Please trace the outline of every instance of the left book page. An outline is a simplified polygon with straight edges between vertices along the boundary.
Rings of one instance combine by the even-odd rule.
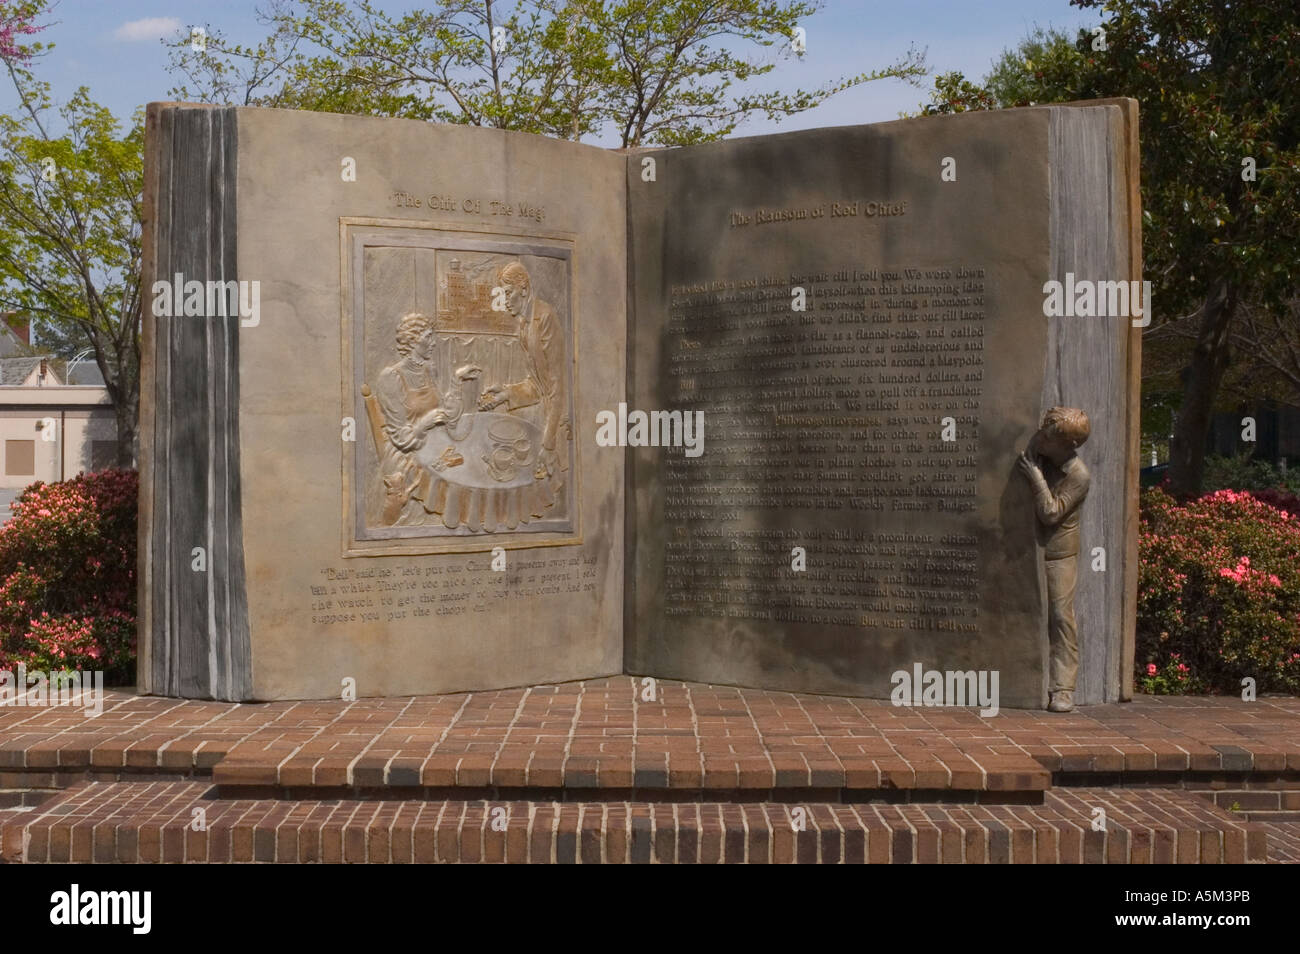
[[[601,149],[500,130],[291,111],[152,104],[147,117],[141,439],[141,687],[158,694],[238,700],[358,697],[453,692],[608,675],[622,670],[624,454],[594,445],[594,428],[579,426],[625,398],[626,266],[626,158]]]

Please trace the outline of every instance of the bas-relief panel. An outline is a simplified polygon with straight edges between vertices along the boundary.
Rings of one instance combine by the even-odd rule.
[[[433,229],[343,226],[348,287],[344,339],[352,381],[344,412],[357,422],[347,499],[349,553],[468,552],[499,546],[579,542],[577,449],[573,436],[575,355],[572,242],[480,236]]]

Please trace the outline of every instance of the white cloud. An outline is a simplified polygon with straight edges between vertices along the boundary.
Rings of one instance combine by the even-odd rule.
[[[156,40],[172,34],[182,27],[181,21],[174,17],[152,17],[127,22],[118,27],[113,35],[114,39],[130,42]]]

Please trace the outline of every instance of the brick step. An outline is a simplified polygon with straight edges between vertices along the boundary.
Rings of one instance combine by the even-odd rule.
[[[1300,822],[1300,811],[1242,811],[1235,813],[1249,822],[1264,822],[1293,823]]]
[[[1273,789],[1221,790],[1199,791],[1202,796],[1213,800],[1215,804],[1222,808],[1244,812],[1266,811],[1273,812],[1279,811],[1300,813],[1300,790]]]
[[[0,859],[10,862],[261,862],[800,863],[1150,863],[1265,862],[1269,831],[1235,817],[1188,791],[1083,789],[1048,791],[1042,805],[860,804],[741,802],[581,802],[363,799],[311,800],[214,798],[216,787],[204,781],[82,783],[61,792],[34,810],[0,813]],[[1105,810],[1105,831],[1091,830],[1096,807]]]
[[[922,799],[941,797],[941,793],[979,794],[987,801],[1014,801],[1017,793],[1030,793],[1035,803],[1052,782],[1051,771],[1024,753],[963,752],[950,747],[908,749],[905,756],[837,756],[798,739],[770,747],[754,745],[748,755],[713,754],[693,739],[681,750],[657,739],[638,751],[612,755],[567,754],[521,744],[493,745],[494,752],[436,752],[418,757],[374,750],[355,752],[343,744],[277,746],[251,745],[169,746],[161,735],[126,747],[119,741],[93,748],[82,742],[29,748],[0,746],[0,789],[60,789],[83,781],[212,780],[229,796],[271,797],[320,798],[385,794],[389,797],[434,797],[457,788],[465,799],[505,792],[535,797],[542,793],[584,789],[623,795],[642,792],[749,792],[755,801],[774,791],[909,792]]]
[[[765,792],[806,789],[819,791],[1032,792],[1036,797],[1050,786],[1052,773],[1025,755],[970,755],[958,752],[910,752],[908,758],[830,758],[800,751],[757,751],[751,756],[714,758],[692,748],[608,757],[543,754],[520,745],[492,754],[438,753],[418,759],[375,752],[345,758],[301,750],[283,759],[265,751],[234,750],[212,768],[212,778],[225,794],[237,794],[240,788],[264,794],[273,788],[294,793],[296,797],[337,797],[340,793],[391,790],[465,790],[476,797],[489,790],[565,790],[755,792],[756,800]]]
[[[1042,805],[1045,793],[1041,789],[1009,790],[885,788],[871,789],[819,788],[810,787],[721,789],[651,787],[639,789],[603,787],[516,787],[460,786],[288,787],[245,785],[219,785],[214,788],[213,798],[299,801],[354,800],[535,802],[758,803],[809,803],[848,804],[870,802],[901,804],[991,804]]]
[[[37,806],[57,793],[53,791],[42,789],[18,789],[16,790],[0,790],[0,810]]]

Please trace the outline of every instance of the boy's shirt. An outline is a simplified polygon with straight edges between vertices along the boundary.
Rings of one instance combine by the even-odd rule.
[[[1090,474],[1078,455],[1072,455],[1059,468],[1046,458],[1040,458],[1045,483],[1035,482],[1035,507],[1039,522],[1040,542],[1044,544],[1046,560],[1077,556],[1079,549],[1080,506],[1089,490]]]

